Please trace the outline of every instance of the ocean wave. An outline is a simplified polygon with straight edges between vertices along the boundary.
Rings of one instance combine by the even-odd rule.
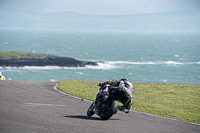
[[[184,63],[172,61],[167,61],[165,62],[161,62],[161,64],[174,65],[183,65]]]
[[[33,70],[48,70],[63,69],[81,69],[85,67],[67,67],[53,66],[29,66],[17,67],[13,67],[7,66],[9,67],[0,67],[1,70],[8,70],[15,69],[19,69],[30,70],[28,69]]]
[[[114,65],[117,64],[126,64],[141,65],[160,65],[164,64],[169,65],[180,65],[195,64],[200,64],[200,60],[199,62],[183,62],[169,61],[164,61],[152,62],[153,61],[146,62],[135,62],[121,61],[106,61],[106,63]]]
[[[156,63],[149,61],[151,62],[135,62],[121,61],[107,61],[105,62],[113,65],[116,64],[132,64],[139,65],[152,64],[156,64]]]
[[[85,73],[79,72],[75,72],[76,74],[83,75]]]
[[[98,62],[98,64],[97,62],[98,66],[92,66],[90,65],[86,66],[87,68],[94,69],[108,69],[117,68],[117,66],[114,66],[114,64],[110,62]]]
[[[68,67],[52,66],[31,66],[15,67],[6,66],[8,67],[1,67],[0,65],[0,70],[6,71],[10,70],[11,72],[13,69],[16,70],[20,69],[25,70],[49,70],[64,69],[108,69],[115,68],[117,67],[111,64],[113,63],[102,63],[98,62],[98,66],[86,65],[86,67]]]
[[[168,61],[162,61],[154,62],[150,61],[146,62],[137,62],[121,61],[106,61],[102,62],[98,62],[98,65],[96,66],[87,65],[86,67],[67,67],[51,66],[32,66],[16,67],[0,67],[0,70],[7,71],[11,71],[9,70],[16,69],[14,70],[18,69],[31,70],[47,70],[64,69],[113,69],[123,67],[125,65],[175,65],[173,66],[178,65],[185,65],[196,64],[200,64],[200,61],[196,62],[184,62]]]

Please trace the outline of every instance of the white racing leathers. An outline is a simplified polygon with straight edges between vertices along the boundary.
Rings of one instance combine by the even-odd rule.
[[[124,88],[127,92],[132,99],[133,91],[134,93],[133,88],[133,87],[131,83],[129,81],[123,82],[125,81],[120,81],[119,86],[120,88]]]

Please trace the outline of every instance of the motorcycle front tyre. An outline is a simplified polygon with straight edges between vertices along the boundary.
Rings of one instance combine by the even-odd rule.
[[[94,101],[89,107],[87,111],[87,116],[92,117],[90,116],[94,115],[93,107]]]
[[[115,114],[116,114],[116,113],[118,109],[118,101],[113,99],[110,103],[108,108],[106,112],[104,114],[100,114],[100,116],[102,120],[108,120],[110,118]]]

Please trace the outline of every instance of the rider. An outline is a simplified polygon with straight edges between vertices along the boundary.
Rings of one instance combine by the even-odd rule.
[[[4,75],[2,75],[1,71],[0,74],[0,80],[5,80],[5,79]]]
[[[110,88],[109,89],[118,93],[121,95],[121,99],[118,100],[124,105],[122,106],[118,106],[118,110],[122,111],[126,113],[130,113],[129,112],[131,105],[131,100],[134,90],[133,92],[133,87],[131,83],[125,78],[123,78],[117,81],[115,80],[111,81],[107,81],[103,83],[99,83],[100,89],[98,93],[97,94],[95,102],[96,100],[100,100],[104,99],[102,97],[103,93],[102,93],[103,91],[106,87],[106,85],[110,85]]]

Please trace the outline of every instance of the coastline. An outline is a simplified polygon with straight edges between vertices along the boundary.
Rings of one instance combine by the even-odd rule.
[[[5,67],[15,67],[32,66],[51,66],[68,67],[84,67],[87,65],[96,66],[98,65],[97,62],[91,61],[83,61],[77,60],[73,58],[67,57],[61,57],[53,55],[43,54],[30,53],[18,52],[14,51],[12,52],[0,52],[0,66]]]

